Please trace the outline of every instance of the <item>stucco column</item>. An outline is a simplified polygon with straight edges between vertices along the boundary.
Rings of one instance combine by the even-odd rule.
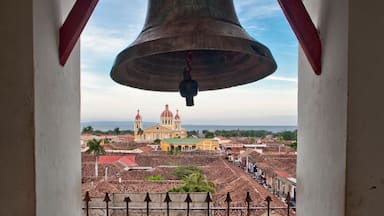
[[[80,123],[80,77],[79,44],[75,49],[65,67],[60,66],[58,58],[59,29],[75,0],[16,0],[12,1],[0,1],[0,23],[2,27],[0,38],[0,98],[2,102],[0,108],[2,117],[0,143],[1,147],[0,160],[1,175],[0,182],[2,190],[0,194],[0,215],[30,216],[75,215],[80,215],[81,211],[80,187],[81,181],[81,170],[79,145]]]
[[[323,1],[305,0],[304,2],[320,33],[323,46],[323,56],[322,75],[315,76],[301,49],[299,57],[299,97],[298,111],[299,115],[298,124],[298,168],[297,172],[298,184],[298,207],[297,212],[299,216],[341,216],[382,215],[382,195],[384,191],[384,158],[382,154],[384,147],[381,136],[382,124],[384,120],[384,100],[378,98],[383,98],[384,87],[381,83],[384,78],[384,73],[381,72],[384,66],[384,56],[381,52],[384,48],[384,31],[378,27],[384,25],[384,17],[380,9],[384,7],[384,2],[378,0],[367,2],[355,0]]]

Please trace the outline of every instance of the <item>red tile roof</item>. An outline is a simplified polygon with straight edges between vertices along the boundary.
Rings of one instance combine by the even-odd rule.
[[[135,155],[128,155],[130,156],[125,156],[120,158],[118,161],[120,163],[124,165],[129,167],[133,167],[138,166],[138,165],[135,160]]]
[[[278,175],[284,178],[289,178],[290,177],[286,172],[279,170],[275,170],[274,172]]]
[[[146,153],[147,153],[152,151],[152,147],[146,146],[142,146],[144,147],[137,148]]]
[[[98,163],[101,164],[112,164],[119,160],[122,156],[99,156]]]
[[[130,155],[126,156],[100,156],[98,160],[98,163],[101,164],[113,164],[117,162],[118,162],[124,165],[125,166],[131,167],[138,166],[135,160],[135,155]]]

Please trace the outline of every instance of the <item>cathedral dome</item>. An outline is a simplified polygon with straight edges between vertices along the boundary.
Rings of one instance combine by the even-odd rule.
[[[161,114],[161,118],[173,118],[173,115],[171,111],[169,110],[168,105],[169,104],[165,105],[165,109]]]
[[[137,115],[135,116],[135,120],[141,120],[142,117],[141,116],[139,113],[139,110],[137,110]]]

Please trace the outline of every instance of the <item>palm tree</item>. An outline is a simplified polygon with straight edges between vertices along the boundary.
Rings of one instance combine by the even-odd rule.
[[[196,171],[183,178],[183,185],[180,187],[174,188],[169,191],[171,192],[215,192],[215,184],[212,182],[206,180],[205,176],[200,172],[196,172]]]
[[[92,153],[96,158],[95,169],[95,176],[98,177],[98,159],[99,155],[105,154],[106,153],[102,145],[101,144],[101,140],[92,139],[87,142],[87,146],[88,148],[85,152],[85,153],[90,154]]]

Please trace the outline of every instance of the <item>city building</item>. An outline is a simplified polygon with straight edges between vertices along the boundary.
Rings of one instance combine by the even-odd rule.
[[[134,126],[134,140],[137,142],[152,142],[158,139],[160,140],[170,138],[184,138],[188,136],[186,130],[181,127],[181,121],[180,116],[177,109],[175,117],[169,109],[169,105],[165,105],[165,110],[161,113],[160,118],[161,123],[144,129],[142,122],[142,117],[138,111],[135,117]]]
[[[209,151],[218,150],[219,148],[219,143],[218,141],[214,139],[194,138],[187,138],[181,139],[177,138],[174,138],[170,139],[165,139],[161,141],[161,145],[160,147],[162,151],[169,151],[179,149],[177,150],[183,151],[187,151],[200,150]]]

